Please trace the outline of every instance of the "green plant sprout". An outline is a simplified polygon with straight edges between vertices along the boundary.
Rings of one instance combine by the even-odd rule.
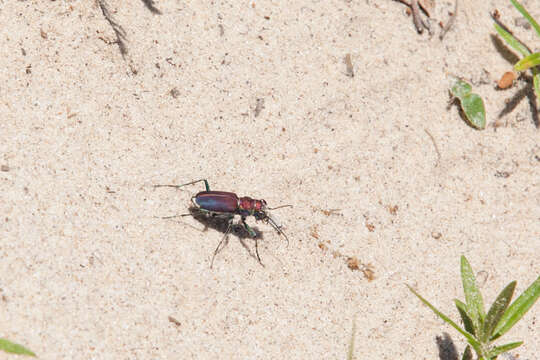
[[[348,352],[347,356],[347,360],[354,360],[354,345],[356,329],[356,316],[353,320],[352,334],[351,337],[349,344]]]
[[[540,53],[531,53],[528,47],[523,44],[501,26],[495,22],[494,26],[499,35],[505,40],[508,45],[521,54],[524,57],[513,66],[516,71],[524,71],[531,69],[533,76],[533,80],[534,90],[537,98],[540,99],[540,73],[537,67],[535,66],[540,65]],[[540,26],[521,4],[516,0],[510,0],[513,5],[525,18],[535,30],[540,38]]]
[[[2,350],[8,353],[23,355],[34,356],[35,358],[36,354],[30,350],[19,344],[14,343],[6,339],[2,338],[0,338],[0,350]]]
[[[450,90],[452,95],[460,100],[461,107],[467,119],[472,126],[478,129],[484,129],[486,121],[485,118],[485,109],[483,100],[480,96],[472,92],[472,86],[463,80],[458,79]]]
[[[466,303],[456,299],[454,300],[463,322],[464,329],[459,326],[448,317],[438,310],[409,286],[410,291],[414,294],[437,315],[463,335],[467,339],[468,344],[461,360],[472,360],[471,346],[476,353],[479,360],[495,360],[499,354],[521,346],[522,341],[510,343],[496,347],[491,343],[500,337],[512,328],[525,314],[533,305],[540,296],[540,276],[509,306],[517,281],[513,281],[502,290],[489,310],[486,315],[481,294],[476,284],[475,276],[469,263],[463,255],[461,261],[461,274]]]

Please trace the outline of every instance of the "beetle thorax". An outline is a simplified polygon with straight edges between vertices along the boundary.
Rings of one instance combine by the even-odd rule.
[[[261,212],[265,212],[264,211],[266,207],[266,201],[264,200],[258,200],[248,197],[240,197],[238,201],[238,207],[241,212],[245,212],[250,214],[248,215],[254,215]]]

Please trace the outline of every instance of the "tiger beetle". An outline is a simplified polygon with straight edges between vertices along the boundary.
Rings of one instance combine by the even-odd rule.
[[[215,216],[225,218],[228,222],[228,226],[222,239],[219,243],[214,252],[211,263],[211,268],[213,267],[214,259],[221,248],[232,228],[235,215],[239,215],[241,219],[240,221],[242,226],[255,241],[256,256],[260,264],[264,266],[261,261],[258,250],[258,241],[256,232],[247,224],[246,219],[249,216],[254,216],[256,220],[260,220],[271,225],[277,231],[279,235],[283,235],[287,241],[287,247],[289,243],[287,235],[283,232],[282,225],[271,215],[269,211],[285,207],[292,207],[292,205],[284,205],[273,208],[268,208],[265,199],[257,200],[247,196],[239,197],[236,193],[220,191],[211,191],[207,179],[201,179],[180,185],[154,185],[155,188],[160,187],[170,187],[177,188],[202,182],[204,182],[206,190],[198,193],[190,199],[197,210],[206,215],[214,217]],[[180,216],[193,216],[192,213],[173,216],[164,217],[164,219]]]

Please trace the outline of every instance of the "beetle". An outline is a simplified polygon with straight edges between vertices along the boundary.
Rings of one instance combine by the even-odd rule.
[[[256,199],[246,196],[240,197],[236,194],[232,192],[218,191],[211,191],[207,179],[201,179],[180,185],[154,185],[154,188],[161,187],[170,187],[177,188],[202,182],[205,184],[205,191],[199,192],[190,199],[198,211],[208,216],[216,216],[224,218],[228,221],[228,226],[222,239],[215,249],[211,263],[212,269],[215,257],[221,248],[232,228],[235,215],[239,215],[241,225],[255,241],[256,256],[260,264],[264,266],[260,258],[258,250],[258,241],[256,232],[247,224],[246,219],[249,216],[253,216],[258,221],[262,221],[269,224],[281,235],[289,242],[287,235],[283,232],[282,225],[271,215],[269,211],[285,207],[292,207],[292,205],[284,205],[273,208],[269,208],[265,199]],[[193,214],[182,214],[181,216],[193,216]],[[172,218],[178,215],[163,218]]]

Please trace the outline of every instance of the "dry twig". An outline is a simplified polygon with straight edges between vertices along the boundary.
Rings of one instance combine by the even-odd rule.
[[[455,0],[455,5],[453,15],[452,13],[447,23],[443,28],[440,35],[439,34],[439,39],[442,40],[446,34],[451,28],[455,22],[456,16],[457,18],[458,4],[458,0]]]
[[[107,4],[105,0],[96,0],[105,18],[111,26],[115,34],[117,40],[116,41],[119,47],[121,53],[123,57],[128,53],[126,43],[127,39],[125,30],[114,20],[110,12]]]

